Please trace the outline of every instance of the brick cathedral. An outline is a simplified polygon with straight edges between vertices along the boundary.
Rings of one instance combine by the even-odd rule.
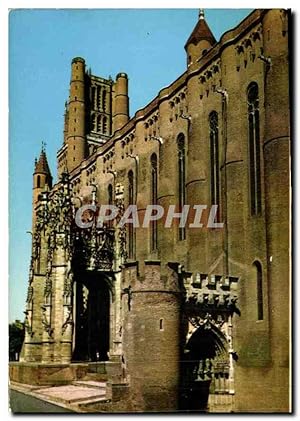
[[[129,116],[128,76],[121,71],[114,80],[90,74],[82,57],[72,59],[69,97],[65,105],[63,143],[57,154],[59,180],[54,186],[44,148],[36,162],[33,177],[33,222],[32,253],[25,315],[26,332],[20,362],[11,364],[11,379],[20,383],[43,384],[59,383],[91,378],[106,381],[112,392],[112,398],[97,407],[100,412],[131,411],[285,412],[290,408],[290,142],[288,30],[289,14],[286,10],[260,10],[254,11],[237,26],[223,34],[217,43],[201,9],[196,25],[185,45],[187,70],[133,116]],[[153,220],[149,227],[117,224],[128,205],[135,205],[138,217],[142,222],[148,204],[160,205],[165,211],[173,204],[179,214],[184,205],[203,205],[201,229],[180,224],[175,216],[171,228],[165,228],[165,219]],[[107,204],[116,205],[120,212],[116,219],[100,226],[91,222],[87,228],[80,228],[74,221],[76,213],[82,206]],[[216,221],[222,222],[219,228],[209,228],[205,222],[211,205],[217,205]],[[94,222],[97,212],[83,213],[85,221]]]

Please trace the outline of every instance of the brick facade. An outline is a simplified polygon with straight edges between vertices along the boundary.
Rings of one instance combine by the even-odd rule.
[[[201,11],[198,22],[186,44],[187,70],[169,86],[161,90],[149,104],[129,118],[128,79],[126,73],[119,73],[114,82],[86,73],[84,60],[79,57],[72,60],[70,96],[66,106],[63,147],[57,152],[59,183],[53,186],[44,150],[34,172],[33,249],[26,314],[26,334],[22,355],[23,362],[41,364],[74,362],[74,349],[79,349],[76,360],[87,361],[98,359],[119,362],[121,374],[112,376],[128,386],[125,409],[133,411],[172,411],[180,409],[207,410],[213,412],[285,412],[289,411],[290,295],[289,249],[290,207],[290,139],[288,36],[288,13],[284,10],[254,10],[235,28],[227,32],[216,42]],[[115,220],[109,228],[96,232],[91,228],[86,235],[74,231],[73,220],[75,209],[86,203],[102,204],[113,203],[121,209],[135,203],[141,223],[147,206],[153,199],[153,173],[157,176],[157,203],[167,211],[169,205],[179,205],[182,194],[187,205],[208,205],[203,214],[203,227],[179,229],[178,222],[165,229],[163,219],[150,229],[141,226],[130,231],[118,228]],[[219,216],[224,228],[210,229],[205,225],[212,204],[219,204]]]

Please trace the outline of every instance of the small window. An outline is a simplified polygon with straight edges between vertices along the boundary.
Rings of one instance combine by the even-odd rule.
[[[257,298],[257,320],[263,320],[263,286],[262,267],[260,263],[261,262],[255,261],[254,266],[256,270],[256,278]]]
[[[40,179],[40,175],[38,175],[37,178],[37,188],[40,188],[40,183],[41,185]]]
[[[108,204],[111,205],[113,204],[113,188],[112,184],[109,184],[108,187]]]
[[[163,325],[163,319],[160,319],[159,323],[159,327],[161,331],[164,330]]]

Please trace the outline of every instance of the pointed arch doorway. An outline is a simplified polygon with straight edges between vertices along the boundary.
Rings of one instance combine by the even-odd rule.
[[[209,315],[205,315],[206,318],[193,318],[190,324],[191,329],[188,334],[184,350],[182,365],[182,378],[183,392],[181,398],[181,406],[184,410],[208,412],[217,412],[218,409],[230,412],[232,405],[232,397],[230,394],[232,375],[232,363],[230,355],[230,348],[228,340],[228,335],[225,333],[228,329],[228,322],[222,322],[222,330]],[[216,402],[223,401],[226,408],[216,408]],[[217,398],[222,395],[221,399]]]
[[[109,359],[110,341],[110,327],[111,295],[111,289],[109,283],[109,279],[107,275],[97,271],[84,271],[75,277],[74,290],[74,297],[73,301],[74,307],[74,312],[73,353],[72,358],[73,362],[80,362],[87,361],[91,362],[102,361],[106,361]]]

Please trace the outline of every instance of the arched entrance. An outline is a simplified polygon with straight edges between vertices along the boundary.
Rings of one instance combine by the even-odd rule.
[[[108,361],[110,337],[110,309],[111,293],[107,276],[97,271],[86,271],[77,277],[74,286],[74,321],[73,356],[72,361]]]
[[[193,411],[208,411],[209,398],[216,394],[224,394],[228,395],[229,391],[230,359],[228,349],[228,343],[225,334],[216,326],[208,315],[206,319],[193,320],[192,330],[190,331],[185,345],[182,364],[182,384],[181,405],[182,409]]]

